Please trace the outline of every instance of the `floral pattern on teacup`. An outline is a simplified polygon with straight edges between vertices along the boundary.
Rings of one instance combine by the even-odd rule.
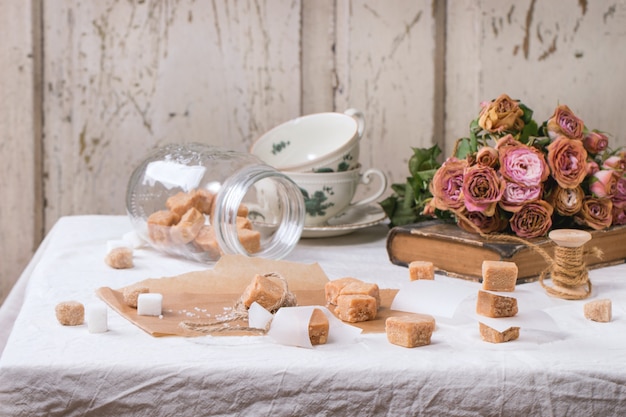
[[[325,202],[328,200],[328,196],[334,194],[332,187],[325,186],[320,190],[313,192],[311,196],[305,189],[300,189],[303,195],[305,203],[305,209],[307,214],[313,217],[318,216],[325,216],[326,212],[329,208],[334,206],[334,203],[330,202]]]
[[[272,144],[272,149],[271,153],[274,155],[276,155],[279,153],[289,145],[290,145],[290,141],[280,141],[280,142]]]

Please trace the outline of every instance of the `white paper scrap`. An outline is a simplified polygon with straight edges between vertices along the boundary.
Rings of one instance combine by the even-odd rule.
[[[499,318],[490,318],[473,313],[474,318],[478,321],[494,329],[499,332],[503,332],[511,327],[518,327],[522,329],[530,329],[555,332],[560,330],[555,321],[546,312],[539,310],[531,310],[529,311],[519,311],[518,314],[513,317]]]
[[[362,330],[356,327],[345,324],[334,316],[326,307],[320,306],[298,306],[296,307],[282,307],[276,313],[272,321],[268,336],[272,337],[275,341],[281,344],[309,348],[313,347],[309,338],[308,325],[314,309],[319,309],[325,314],[329,321],[329,334],[327,343],[340,343],[351,342],[360,334]]]
[[[158,182],[168,189],[179,187],[184,191],[187,192],[198,187],[205,173],[206,168],[201,166],[189,166],[170,161],[155,161],[149,163],[145,170],[144,183],[152,186]]]
[[[476,294],[477,289],[468,286],[434,280],[417,280],[409,283],[401,289],[399,291],[392,302],[391,309],[394,310],[452,318],[455,312],[462,301],[468,297]]]
[[[253,328],[261,329],[265,329],[268,323],[273,319],[273,315],[267,310],[259,304],[257,302],[253,302],[250,306],[248,313],[248,318],[249,326]]]

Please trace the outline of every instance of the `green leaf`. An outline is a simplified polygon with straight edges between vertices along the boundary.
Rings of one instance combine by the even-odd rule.
[[[469,155],[477,151],[477,140],[475,136],[473,136],[473,140],[470,138],[462,138],[457,141],[456,151],[454,156],[455,156],[459,159],[465,159]]]
[[[413,154],[409,160],[409,172],[413,175],[422,170],[435,168],[439,166],[437,159],[437,157],[441,154],[441,150],[438,145],[435,145],[430,148],[413,148]]]
[[[401,184],[399,183],[395,183],[391,185],[392,190],[400,197],[404,197],[405,193],[406,185],[405,183]]]
[[[519,103],[519,107],[522,109],[523,113],[522,119],[526,125],[530,124],[532,122],[533,110],[528,107],[524,104],[520,102]]]
[[[538,132],[538,128],[537,123],[533,120],[530,121],[530,122],[525,125],[520,135],[519,140],[521,142],[525,144],[527,144],[531,136],[537,136]]]

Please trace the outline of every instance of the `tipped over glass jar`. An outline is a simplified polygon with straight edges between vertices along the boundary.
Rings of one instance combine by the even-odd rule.
[[[136,234],[161,252],[202,262],[215,262],[224,254],[237,254],[274,259],[281,259],[291,252],[299,240],[303,229],[305,214],[304,198],[297,185],[286,176],[250,154],[197,143],[185,144],[170,144],[157,149],[148,155],[133,172],[129,181],[126,196],[126,207]]]

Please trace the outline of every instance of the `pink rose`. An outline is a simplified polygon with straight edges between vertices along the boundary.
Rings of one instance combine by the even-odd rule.
[[[616,183],[615,192],[612,198],[613,205],[619,207],[626,207],[626,177],[622,176],[619,176]]]
[[[547,129],[549,137],[552,139],[562,135],[571,139],[582,140],[584,132],[584,125],[582,121],[574,115],[567,105],[559,105],[552,116],[547,122]]]
[[[557,186],[555,186],[551,192],[548,200],[559,215],[569,217],[574,215],[580,211],[584,198],[584,192],[581,186],[577,186],[576,188],[568,189]]]
[[[543,155],[537,149],[523,145],[519,146],[505,146],[501,148],[499,152],[500,158],[500,172],[506,180],[530,187],[536,187],[547,179],[549,175],[549,170]]]
[[[469,211],[477,211],[481,212],[486,216],[492,216],[495,212],[497,204],[501,197],[504,190],[504,183],[496,171],[493,168],[476,165],[465,169],[462,192],[465,206]]]
[[[602,152],[607,149],[608,145],[608,137],[602,133],[594,131],[591,131],[584,136],[583,140],[583,144],[585,148],[589,153],[594,154],[598,154]]]
[[[614,205],[612,211],[612,225],[622,225],[626,224],[626,206],[623,206],[619,207]]]
[[[515,147],[520,146],[524,146],[524,144],[523,144],[516,139],[513,135],[509,134],[506,135],[498,139],[496,143],[495,148],[498,152],[502,151],[505,147],[511,146]]]
[[[430,190],[433,196],[432,204],[438,209],[446,211],[459,209],[463,207],[463,201],[461,192],[463,184],[463,175],[467,165],[466,161],[451,157],[446,160],[436,172],[430,184]]]
[[[548,151],[548,164],[551,170],[553,177],[562,188],[574,188],[580,184],[584,179],[587,173],[587,152],[584,148],[581,141],[573,140],[563,136],[559,136],[547,147]]]
[[[480,165],[495,168],[497,164],[499,159],[497,150],[493,148],[488,146],[484,146],[477,151],[476,158],[476,163]]]
[[[489,132],[501,133],[507,131],[512,131],[517,132],[522,130],[525,124],[522,118],[524,113],[517,101],[513,100],[506,94],[502,94],[498,98],[483,106],[479,115],[478,123],[481,128]]]
[[[474,212],[470,212],[466,210],[463,210],[459,213],[464,217],[458,216],[457,218],[459,227],[464,230],[471,233],[476,233],[478,232],[486,234],[503,231],[506,228],[507,224],[506,218],[502,217],[498,211],[495,212],[493,216],[485,216],[484,213],[476,211]]]
[[[505,188],[499,203],[500,207],[506,211],[513,212],[517,211],[526,203],[540,199],[542,193],[542,189],[541,185],[528,186],[512,182],[506,182]]]
[[[621,173],[626,169],[626,161],[623,157],[616,155],[615,155],[608,157],[603,163],[602,168],[607,169],[611,169],[617,171]]]
[[[615,171],[609,169],[605,169],[597,172],[591,176],[590,181],[590,185],[589,187],[592,194],[596,197],[606,197],[611,198],[615,194],[617,186],[618,178],[619,178]]]
[[[524,238],[533,238],[545,235],[550,229],[552,225],[552,221],[553,207],[544,200],[538,200],[524,205],[512,216],[509,222],[514,233],[518,236]]]
[[[584,199],[583,204],[581,209],[574,218],[577,223],[595,230],[599,230],[607,228],[611,225],[613,217],[613,205],[610,199],[606,198],[598,198],[589,196]]]
[[[600,168],[596,162],[592,160],[588,160],[587,163],[587,176],[590,176],[594,174],[600,170]]]

